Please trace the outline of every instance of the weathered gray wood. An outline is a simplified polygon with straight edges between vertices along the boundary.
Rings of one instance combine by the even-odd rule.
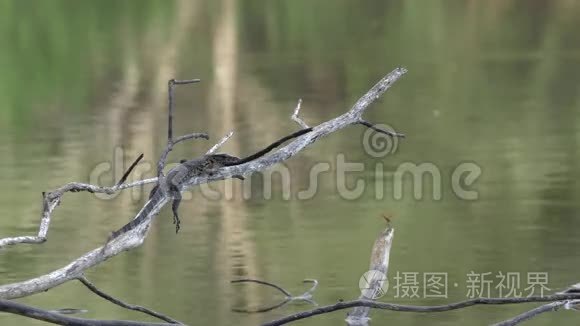
[[[386,228],[383,232],[381,232],[375,241],[371,253],[369,271],[375,271],[379,273],[370,273],[368,281],[368,289],[362,292],[358,300],[374,300],[377,294],[383,292],[383,286],[386,281],[386,276],[388,272],[390,252],[394,235],[394,229],[388,224]],[[369,314],[371,307],[355,307],[352,311],[347,314],[346,323],[350,326],[368,326],[370,322]]]
[[[351,125],[361,123],[364,111],[399,79],[408,71],[403,68],[396,68],[377,83],[362,97],[355,104],[348,112],[334,119],[325,122],[314,127],[313,131],[297,138],[287,145],[275,151],[271,154],[241,165],[221,168],[210,176],[195,177],[184,183],[185,188],[238,175],[243,175],[262,170],[292,157],[317,140],[331,133]],[[95,249],[81,256],[69,264],[50,273],[28,280],[0,286],[0,298],[9,299],[18,298],[45,291],[82,275],[84,271],[124,251],[137,247],[143,243],[152,220],[170,199],[164,196],[151,210],[144,221],[135,228],[110,241],[107,245]],[[52,202],[51,206],[46,209],[41,224],[39,236],[32,240],[39,242],[45,241],[51,214],[61,199]],[[108,192],[127,188],[131,185],[107,188],[75,183],[75,186],[87,187],[96,192]],[[8,244],[14,244],[26,242],[21,240],[28,237],[18,237],[14,238],[0,239],[0,248]],[[154,182],[156,179],[148,179],[132,185]]]

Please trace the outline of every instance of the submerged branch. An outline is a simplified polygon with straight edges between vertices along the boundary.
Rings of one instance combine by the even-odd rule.
[[[153,323],[118,320],[105,320],[87,319],[67,316],[63,314],[38,308],[8,300],[0,299],[0,311],[14,314],[22,316],[55,324],[64,325],[89,326],[171,326],[176,324],[160,323]]]
[[[83,276],[77,278],[81,283],[87,287],[88,289],[102,298],[114,304],[130,310],[138,311],[149,315],[167,322],[173,324],[184,324],[170,317],[141,306],[129,304],[122,301],[111,296],[97,288],[95,285]]]

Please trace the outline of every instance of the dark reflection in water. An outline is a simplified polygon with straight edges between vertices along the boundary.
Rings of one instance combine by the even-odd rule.
[[[40,193],[72,180],[110,184],[141,151],[146,158],[133,177],[152,177],[156,158],[165,142],[166,83],[169,78],[203,78],[201,84],[177,89],[177,132],[208,131],[212,141],[197,141],[177,148],[171,162],[200,154],[231,129],[237,133],[223,149],[231,154],[249,154],[297,127],[288,117],[301,97],[304,119],[313,125],[341,114],[379,78],[400,64],[411,72],[365,113],[367,118],[408,134],[391,152],[373,157],[364,143],[364,129],[355,125],[320,141],[273,173],[272,182],[260,176],[251,177],[250,198],[244,198],[242,182],[232,180],[229,199],[208,199],[207,191],[193,190],[182,204],[183,230],[176,237],[167,210],[159,216],[144,246],[101,265],[87,276],[106,291],[129,302],[145,305],[193,325],[253,325],[306,308],[290,306],[262,315],[238,315],[229,311],[233,305],[261,306],[277,299],[255,287],[233,288],[228,281],[244,276],[277,282],[294,293],[303,293],[302,278],[316,278],[321,282],[315,300],[323,305],[359,296],[358,279],[366,271],[371,243],[382,227],[381,213],[394,213],[396,233],[391,259],[391,289],[383,300],[413,304],[438,304],[467,298],[469,273],[489,273],[492,296],[498,296],[499,273],[515,272],[521,276],[520,290],[527,288],[529,272],[548,273],[548,289],[557,290],[579,281],[576,270],[579,188],[578,150],[580,107],[577,89],[580,85],[579,4],[571,1],[400,1],[336,2],[331,6],[304,1],[281,2],[225,0],[209,3],[199,1],[79,2],[33,2],[5,1],[0,4],[1,65],[0,86],[0,236],[35,234],[39,218]],[[40,246],[16,246],[0,253],[0,283],[10,283],[49,272],[104,242],[109,232],[124,224],[142,206],[147,187],[105,201],[86,194],[68,194],[55,214],[48,241]],[[457,312],[424,315],[373,312],[374,323],[450,325],[487,324],[514,316],[525,307],[475,307]],[[116,308],[93,296],[77,284],[72,283],[22,301],[50,309],[72,306],[89,310],[83,317],[128,319],[144,317]],[[453,189],[452,175],[462,163],[474,164],[482,173],[467,189],[477,191],[477,200],[462,200]],[[361,195],[348,200],[337,176],[339,153],[346,162],[364,163],[364,171],[348,174],[345,185],[352,190],[359,179],[365,186]],[[423,276],[435,272],[448,273],[448,298],[424,298]],[[397,171],[411,163],[424,164],[441,176],[436,181],[428,174],[418,186],[407,173],[399,183]],[[395,276],[416,273],[419,298],[397,297]],[[572,323],[580,317],[562,311],[535,319],[529,325]],[[319,174],[315,195],[300,201],[297,194],[310,186],[310,170],[323,165],[330,171]],[[307,320],[303,325],[334,325],[343,321],[343,312]],[[10,315],[1,315],[0,324],[36,324]],[[284,200],[283,171],[288,168],[291,200]],[[210,185],[227,197],[223,182]]]

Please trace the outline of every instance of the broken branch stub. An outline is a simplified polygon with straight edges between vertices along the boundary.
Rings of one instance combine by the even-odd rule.
[[[386,229],[380,233],[373,245],[371,253],[369,269],[361,279],[361,295],[358,300],[374,300],[384,295],[388,284],[387,275],[389,264],[389,258],[394,234],[394,230],[388,222]],[[369,315],[370,311],[370,307],[355,307],[352,311],[347,314],[346,323],[350,326],[365,326],[369,325],[370,319]]]

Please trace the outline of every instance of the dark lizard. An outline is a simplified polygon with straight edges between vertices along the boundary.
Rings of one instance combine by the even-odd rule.
[[[173,214],[173,222],[176,226],[176,234],[180,228],[180,220],[177,213],[179,205],[181,201],[181,187],[184,182],[196,176],[210,175],[216,170],[222,167],[240,165],[256,159],[264,155],[289,140],[310,132],[313,128],[306,128],[293,133],[278,140],[256,153],[241,159],[237,157],[226,154],[217,154],[207,155],[191,160],[182,160],[181,164],[171,169],[166,176],[159,179],[157,184],[151,191],[149,200],[136,217],[131,221],[116,231],[112,232],[109,238],[109,241],[133,229],[143,221],[157,204],[166,192],[173,198],[172,208]],[[243,179],[243,176],[233,176],[237,178]]]

